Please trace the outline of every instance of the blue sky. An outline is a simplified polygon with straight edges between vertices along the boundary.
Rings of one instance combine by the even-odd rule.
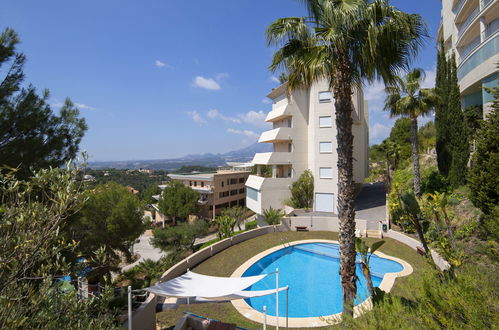
[[[89,126],[81,147],[88,152],[91,160],[160,159],[207,152],[217,153],[238,149],[255,142],[262,131],[268,129],[263,120],[272,107],[265,101],[265,95],[278,84],[267,68],[273,52],[265,45],[264,30],[276,18],[291,16],[303,16],[306,10],[298,1],[292,0],[140,0],[101,0],[71,1],[1,0],[0,5],[0,28],[11,27],[18,32],[22,41],[19,49],[27,55],[26,80],[41,90],[47,87],[51,92],[51,101],[55,110],[69,96],[79,107]],[[428,71],[428,85],[433,84],[435,61],[435,37],[440,17],[440,0],[393,0],[392,4],[407,12],[421,14],[427,22],[431,36],[414,65]],[[382,110],[384,96],[382,83],[366,86],[365,95],[369,102],[371,143],[377,143],[387,136],[393,122]]]

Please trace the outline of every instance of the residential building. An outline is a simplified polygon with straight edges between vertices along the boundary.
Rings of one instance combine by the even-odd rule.
[[[248,169],[248,165],[243,166],[239,166],[240,164],[236,166],[226,169],[220,169],[216,172],[202,173],[178,174],[169,174],[168,177],[172,180],[178,181],[198,192],[200,196],[198,202],[200,209],[200,216],[206,218],[214,218],[222,212],[226,208],[236,206],[245,206],[246,202],[246,192],[245,183],[251,172]],[[164,217],[156,206],[156,222],[164,221]],[[165,185],[160,185],[161,190],[165,188]],[[154,198],[160,199],[159,194]]]
[[[326,81],[314,84],[309,90],[294,90],[288,96],[286,83],[271,91],[268,97],[273,101],[272,110],[267,116],[266,121],[273,124],[273,129],[262,133],[258,142],[273,144],[273,152],[255,154],[253,161],[256,166],[256,175],[250,175],[246,183],[247,194],[246,203],[247,207],[259,214],[270,207],[283,209],[285,201],[290,198],[290,185],[308,168],[314,176],[314,211],[336,212],[336,200],[338,192],[337,183],[338,175],[337,162],[338,164],[334,102],[329,86]],[[360,185],[368,174],[368,117],[367,104],[364,100],[362,90],[357,90],[353,96],[355,110],[353,114],[353,121],[354,146],[353,150],[354,164],[354,181]],[[271,167],[273,173],[267,177],[263,170],[263,166]]]
[[[457,73],[462,99],[461,98],[463,108],[472,105],[483,105],[484,116],[490,111],[493,98],[483,87],[497,87],[498,71],[497,67],[499,60],[499,0],[442,0],[441,22],[437,37],[438,43],[443,42],[447,55],[455,53],[457,62]]]

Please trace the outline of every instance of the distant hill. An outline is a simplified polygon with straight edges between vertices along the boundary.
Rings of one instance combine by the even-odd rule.
[[[248,162],[252,160],[255,153],[268,152],[272,151],[272,145],[263,143],[262,144],[256,143],[245,148],[221,154],[214,154],[210,153],[189,155],[183,157],[171,159],[144,160],[122,161],[103,161],[89,162],[87,167],[94,169],[114,168],[117,169],[137,169],[141,168],[145,169],[164,170],[172,171],[180,168],[183,166],[195,166],[199,165],[203,166],[212,167],[224,166],[228,162]]]

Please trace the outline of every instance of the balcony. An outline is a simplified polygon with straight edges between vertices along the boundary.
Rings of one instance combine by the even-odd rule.
[[[484,40],[493,35],[499,30],[499,18],[496,18],[486,26],[485,30],[483,32],[483,36],[482,34],[483,40]]]
[[[493,56],[497,56],[499,53],[499,36],[494,36],[496,37],[490,38],[485,42],[479,45],[465,60],[461,62],[457,70],[457,75],[460,82],[463,78],[477,67],[486,61]]]
[[[292,139],[292,129],[287,127],[281,127],[272,130],[266,131],[262,133],[258,142],[261,143],[274,143],[278,142],[291,141]]]
[[[292,105],[288,103],[287,103],[277,107],[268,113],[268,114],[265,120],[267,122],[274,122],[279,121],[287,117],[293,116],[291,114],[291,109]]]
[[[292,153],[290,152],[268,152],[266,153],[256,153],[252,161],[253,164],[266,165],[272,165],[289,164],[291,163],[291,159]]]
[[[467,45],[458,49],[459,51],[461,61],[463,61],[474,49],[480,45],[481,41],[480,36],[477,37]]]
[[[461,23],[458,29],[458,38],[462,36],[463,34],[474,20],[475,20],[480,12],[479,8],[477,6],[470,14],[466,19],[466,20]]]
[[[453,10],[454,14],[455,12],[456,17],[458,16],[463,7],[467,0],[460,0],[457,5]]]

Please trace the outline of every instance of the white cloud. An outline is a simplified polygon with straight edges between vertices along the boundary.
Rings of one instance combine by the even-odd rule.
[[[215,75],[215,79],[218,81],[222,80],[223,79],[229,78],[229,74],[226,72],[222,72],[224,73],[219,73]]]
[[[185,113],[195,122],[201,124],[206,123],[206,122],[202,117],[197,111],[189,111]]]
[[[377,143],[386,138],[390,134],[391,128],[392,127],[388,126],[378,123],[375,123],[374,125],[370,127],[369,131],[370,139],[371,140],[375,143]]]
[[[256,126],[264,127],[269,126],[269,123],[265,122],[265,119],[267,115],[268,114],[262,111],[262,110],[258,111],[254,111],[252,110],[238,116],[240,117],[243,122]]]
[[[279,78],[275,76],[272,76],[269,78],[271,82],[275,83],[279,83],[280,85],[280,82]]]
[[[245,136],[254,140],[258,139],[259,135],[259,134],[253,131],[249,130],[238,130],[230,128],[226,130],[228,133],[241,135]]]
[[[159,60],[155,60],[155,66],[159,67],[162,68],[160,67],[165,67],[166,65],[166,63],[162,62]]]
[[[421,85],[424,88],[431,88],[435,87],[436,73],[436,69],[435,67],[430,70],[427,70],[426,72],[426,76],[424,80]]]
[[[88,110],[96,110],[96,108],[91,106],[80,103],[76,103],[75,101],[74,105],[79,108],[81,109]]]
[[[272,103],[270,99],[266,98],[263,98],[261,102],[265,104],[271,104]]]
[[[212,119],[216,119],[217,118],[226,121],[234,123],[241,123],[241,120],[237,118],[226,116],[222,114],[216,109],[211,109],[213,110],[209,110],[207,114],[208,118]]]
[[[198,77],[195,77],[193,82],[192,84],[193,86],[210,90],[219,90],[222,88],[221,87],[214,79],[210,78],[205,78],[201,76],[196,76]]]

